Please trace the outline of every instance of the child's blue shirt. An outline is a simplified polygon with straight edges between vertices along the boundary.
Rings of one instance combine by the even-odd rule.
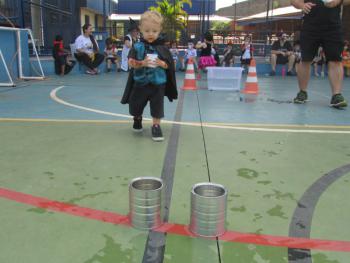
[[[160,67],[153,68],[143,67],[138,69],[134,69],[134,82],[135,80],[137,86],[144,86],[148,84],[158,85],[162,85],[166,83],[166,70]],[[147,54],[158,54],[154,46],[150,45],[146,45],[142,42],[139,42],[134,45],[134,48],[136,52],[136,59],[141,61],[145,58]]]

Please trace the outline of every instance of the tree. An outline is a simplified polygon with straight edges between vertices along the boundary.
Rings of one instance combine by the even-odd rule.
[[[179,41],[181,35],[181,31],[185,29],[187,25],[188,17],[187,12],[183,10],[184,5],[187,4],[192,7],[192,0],[172,0],[173,4],[166,0],[156,2],[157,6],[153,6],[148,9],[152,10],[157,11],[162,15],[164,19],[163,30],[167,35],[170,40],[174,40]]]
[[[217,34],[222,36],[224,41],[227,36],[232,32],[231,23],[232,22],[224,22],[217,21],[213,22],[211,29],[213,31]]]

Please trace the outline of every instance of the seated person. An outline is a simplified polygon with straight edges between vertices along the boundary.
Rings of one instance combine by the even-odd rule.
[[[321,72],[321,77],[324,77],[325,73],[324,75],[326,60],[325,54],[322,47],[320,46],[318,49],[317,53],[312,62],[311,65],[313,65],[314,69],[314,75],[317,77],[319,77],[320,75],[318,72],[318,66],[321,66]]]
[[[189,41],[188,44],[188,48],[186,49],[183,61],[182,69],[185,70],[187,68],[187,64],[189,59],[192,59],[196,71],[198,69],[197,56],[197,51],[194,46],[194,43],[191,41]]]
[[[350,46],[348,41],[345,41],[344,44],[344,46],[342,54],[343,63],[344,71],[346,77],[350,77]]]
[[[270,76],[275,76],[276,74],[276,64],[281,64],[283,65],[288,63],[288,70],[287,74],[288,76],[292,76],[293,75],[292,70],[294,65],[295,57],[293,53],[293,49],[292,46],[288,40],[287,42],[287,34],[283,33],[284,32],[279,32],[278,35],[279,40],[275,41],[272,46],[271,57],[271,66],[272,70],[270,74]]]
[[[56,35],[53,47],[53,52],[52,54],[55,61],[55,73],[58,75],[63,76],[69,73],[73,68],[75,64],[75,61],[69,61],[68,58],[69,51],[65,50],[64,47],[63,40],[62,36],[58,35]]]
[[[219,53],[218,53],[219,51],[217,47],[218,46],[216,46],[213,44],[211,53],[214,58],[216,61],[216,65],[214,66],[219,67],[221,66]]]
[[[120,61],[117,55],[118,50],[117,49],[113,43],[112,39],[111,38],[107,38],[105,42],[106,46],[104,52],[106,58],[107,68],[107,72],[110,72],[112,67],[112,64],[115,64],[117,69],[117,72],[121,72]]]
[[[92,34],[92,26],[89,24],[85,24],[82,28],[84,33],[78,37],[75,41],[76,52],[75,56],[78,61],[82,63],[88,67],[87,74],[91,74],[94,75],[99,73],[97,67],[102,63],[104,59],[104,55],[98,53],[99,51],[98,45]]]
[[[233,43],[230,41],[227,46],[224,50],[223,61],[222,63],[224,67],[232,67],[234,63],[235,55],[234,57]]]
[[[295,57],[295,61],[294,65],[295,69],[295,72],[298,73],[298,68],[301,61],[301,52],[300,41],[295,41],[293,48],[294,55]]]

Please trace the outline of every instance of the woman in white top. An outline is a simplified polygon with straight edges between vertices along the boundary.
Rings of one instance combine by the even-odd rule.
[[[78,61],[82,63],[88,67],[87,74],[93,74],[93,75],[98,73],[97,67],[102,63],[104,59],[104,55],[98,53],[99,49],[96,41],[92,35],[92,26],[89,24],[85,24],[82,28],[83,34],[78,37],[75,41],[76,52],[75,55]]]
[[[253,58],[253,51],[254,51],[253,47],[251,43],[251,38],[250,36],[246,36],[244,42],[244,43],[241,47],[241,65],[244,69],[244,73],[248,73],[248,68],[249,70],[250,63]]]
[[[137,40],[139,34],[139,30],[136,22],[130,18],[130,26],[128,30],[129,34],[127,34],[124,38],[124,43],[122,51],[122,59],[121,68],[123,71],[127,71],[129,70],[128,59],[129,52],[132,47]]]

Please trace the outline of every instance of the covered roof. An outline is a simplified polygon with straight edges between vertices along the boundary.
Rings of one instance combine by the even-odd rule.
[[[109,16],[109,20],[126,21],[130,18],[134,20],[140,20],[141,15],[139,14],[113,14]],[[210,21],[215,21],[228,22],[233,20],[231,19],[226,17],[215,15],[210,15],[209,17]],[[189,21],[200,21],[200,16],[198,15],[189,15]]]
[[[273,20],[294,19],[300,19],[302,16],[302,11],[292,6],[287,6],[289,7],[284,7],[271,10],[270,10],[268,15],[270,21]],[[261,23],[266,22],[266,20],[267,12],[262,12],[256,14],[238,19],[237,22],[242,25],[244,24],[248,24]]]

